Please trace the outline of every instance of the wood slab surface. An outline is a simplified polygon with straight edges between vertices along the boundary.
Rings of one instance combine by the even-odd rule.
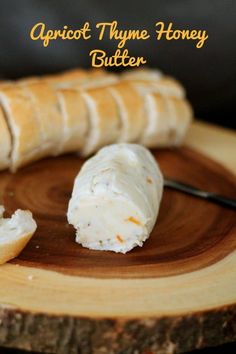
[[[66,212],[74,180],[83,162],[75,154],[43,160],[19,170],[16,174],[0,172],[0,203],[4,204],[9,215],[18,208],[31,209],[38,224],[38,231],[19,257],[7,264],[0,267],[0,345],[52,353],[124,353],[147,354],[178,353],[206,346],[215,345],[236,339],[236,212],[171,190],[165,190],[157,223],[151,235],[142,248],[137,248],[125,255],[112,253],[87,250],[74,242],[75,232],[67,223]],[[213,192],[236,198],[236,138],[234,133],[196,121],[191,127],[184,147],[174,150],[152,151],[165,175]]]

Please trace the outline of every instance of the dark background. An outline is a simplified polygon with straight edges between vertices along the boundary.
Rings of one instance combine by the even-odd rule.
[[[120,28],[132,29],[147,28],[152,34],[151,40],[143,41],[132,41],[127,47],[131,55],[142,56],[147,58],[149,66],[159,68],[169,74],[176,76],[186,87],[188,96],[194,107],[196,117],[230,127],[236,127],[235,121],[236,81],[236,27],[235,23],[236,1],[232,0],[166,0],[137,0],[133,1],[91,0],[74,1],[66,0],[0,0],[1,7],[0,16],[0,78],[15,78],[27,75],[55,72],[68,68],[79,66],[89,67],[91,59],[88,55],[91,49],[98,48],[105,50],[109,56],[114,54],[116,45],[108,40],[98,41],[95,23],[117,20]],[[47,48],[44,48],[41,41],[32,41],[28,35],[33,25],[39,22],[44,22],[48,29],[62,29],[65,24],[74,29],[81,28],[85,21],[89,21],[93,32],[93,37],[88,41],[52,41]],[[172,21],[175,29],[200,29],[207,30],[209,37],[201,49],[196,49],[194,41],[179,40],[177,41],[155,40],[155,23],[159,21],[164,21],[166,25]]]
[[[235,19],[236,11],[236,1],[231,0],[168,0],[117,1],[105,0],[96,1],[86,0],[79,1],[61,0],[17,0],[0,0],[0,78],[16,78],[24,76],[54,72],[78,66],[89,67],[90,63],[89,51],[95,48],[104,49],[108,55],[113,55],[117,46],[108,40],[98,41],[95,23],[117,20],[120,28],[132,29],[147,28],[152,34],[152,39],[147,41],[133,41],[126,47],[130,50],[130,55],[147,57],[149,67],[157,67],[167,73],[176,77],[183,83],[187,90],[188,96],[194,107],[196,117],[236,129],[235,119],[236,85],[236,23]],[[89,21],[93,31],[93,37],[88,41],[54,41],[45,49],[40,41],[32,41],[29,36],[32,26],[38,22],[44,22],[48,29],[62,29],[65,24],[74,29],[81,28],[85,21]],[[159,21],[164,21],[166,25],[172,21],[175,29],[200,29],[207,30],[209,37],[201,49],[196,49],[194,41],[155,41],[155,23]],[[194,352],[194,354],[230,354],[236,353],[236,347],[234,343],[216,348]],[[13,351],[0,348],[0,353],[9,354]]]

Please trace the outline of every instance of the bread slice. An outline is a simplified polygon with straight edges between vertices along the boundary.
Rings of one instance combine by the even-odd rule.
[[[43,156],[40,150],[41,143],[40,129],[37,120],[36,120],[33,106],[31,102],[25,94],[23,87],[17,85],[13,85],[5,88],[0,88],[0,102],[2,107],[10,129],[12,140],[12,149],[10,159],[10,167],[13,172],[19,167],[36,160]]]
[[[146,125],[141,138],[140,143],[148,147],[167,147],[179,145],[182,141],[192,117],[192,111],[190,106],[186,100],[169,97],[154,93],[150,93],[145,96],[145,116],[147,120]]]
[[[98,150],[100,147],[116,142],[119,138],[120,131],[121,125],[120,118],[117,105],[111,93],[107,87],[100,87],[98,88],[80,92],[87,106],[88,111],[89,125],[89,131],[86,140],[85,144],[81,152],[84,157],[91,154]]]
[[[121,74],[121,78],[126,81],[130,81],[138,88],[141,93],[152,92],[158,93],[179,98],[185,98],[185,91],[182,85],[175,79],[171,77],[162,74],[159,70],[153,69],[140,69],[128,70]]]
[[[7,123],[5,119],[4,113],[1,107],[0,108],[0,170],[11,167],[10,166],[10,162],[11,144],[11,136]]]
[[[29,102],[33,105],[35,112],[35,119],[38,125],[42,143],[41,146],[42,151],[44,151],[44,156],[50,155],[54,156],[59,154],[61,151],[61,143],[64,132],[63,133],[64,126],[63,122],[63,118],[58,101],[58,98],[55,89],[48,83],[42,80],[28,85],[23,86],[28,97]]]
[[[151,93],[145,95],[144,100],[145,100],[144,109],[144,115],[146,119],[146,124],[139,142],[144,145],[151,148],[154,147],[162,147],[167,146],[172,144],[170,140],[171,136],[170,134],[171,118],[169,114],[168,106],[166,100],[162,95],[156,94],[149,94]]]
[[[175,134],[172,134],[173,144],[174,146],[178,146],[182,143],[189,126],[193,118],[193,111],[191,106],[187,100],[185,99],[178,99],[174,97],[166,99],[168,100],[167,101],[170,117],[171,115],[173,123],[172,131],[175,131]]]
[[[144,111],[144,100],[142,96],[135,89],[129,82],[120,82],[120,83],[110,86],[109,89],[113,96],[117,104],[120,117],[121,125],[121,129],[119,137],[117,142],[134,142],[138,141],[144,128],[145,122]]]
[[[3,219],[4,207],[0,205],[0,264],[3,264],[12,259],[18,256],[19,254],[24,248],[31,238],[35,232],[37,227],[36,223],[34,220],[30,211],[17,210],[11,218]]]
[[[185,91],[182,85],[176,80],[174,78],[165,76],[158,80],[157,81],[133,80],[132,83],[137,90],[142,94],[145,94],[151,92],[156,93],[167,96],[179,98],[184,98],[186,95]]]
[[[63,89],[57,91],[58,100],[60,107],[61,112],[63,116],[64,122],[64,133],[62,139],[61,146],[61,150],[63,153],[72,152],[76,152],[81,151],[85,143],[88,132],[89,123],[88,112],[87,106],[81,94],[78,90],[70,89]]]

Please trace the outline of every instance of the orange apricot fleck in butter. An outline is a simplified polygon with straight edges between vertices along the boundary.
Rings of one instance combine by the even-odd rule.
[[[125,220],[133,223],[137,225],[142,225],[142,223],[137,219],[132,216],[131,216],[127,219]]]
[[[116,239],[121,243],[124,243],[124,241],[122,237],[120,235],[116,235]]]

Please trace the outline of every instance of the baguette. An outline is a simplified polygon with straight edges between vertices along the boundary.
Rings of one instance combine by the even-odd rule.
[[[35,232],[37,227],[36,223],[33,218],[31,212],[27,211],[17,210],[10,219],[3,219],[4,207],[0,205],[0,264],[3,264],[12,259],[18,256],[32,237]]]
[[[0,113],[0,169],[9,168],[13,171],[22,166],[46,156],[55,156],[63,153],[78,152],[83,156],[87,156],[95,152],[102,146],[118,142],[136,142],[151,147],[177,146],[181,144],[192,117],[192,110],[185,98],[185,91],[180,83],[171,77],[165,76],[157,70],[140,69],[127,71],[120,75],[109,73],[103,70],[90,70],[74,69],[61,73],[40,77],[34,76],[16,81],[4,81],[0,83],[0,104],[4,112],[4,116]]]

